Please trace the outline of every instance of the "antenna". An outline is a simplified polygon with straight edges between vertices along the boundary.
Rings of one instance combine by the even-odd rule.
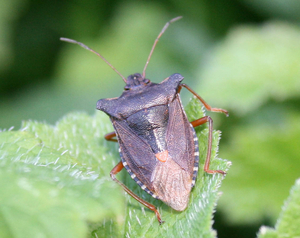
[[[121,77],[126,84],[127,82],[127,81],[125,77],[115,68],[100,54],[87,46],[84,44],[80,42],[76,41],[72,39],[66,38],[61,37],[60,40],[63,41],[75,44],[77,44],[82,47],[96,54],[97,55],[106,63]]]
[[[149,63],[150,59],[152,55],[156,45],[158,42],[160,38],[169,26],[172,23],[182,18],[182,16],[178,16],[178,17],[172,19],[168,22],[165,25],[154,42],[154,43],[151,50],[146,63],[144,69],[143,68],[142,78],[145,78],[145,72]]]

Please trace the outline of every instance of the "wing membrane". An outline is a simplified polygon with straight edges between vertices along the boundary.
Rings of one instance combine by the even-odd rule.
[[[125,121],[115,120],[113,122],[116,132],[121,150],[122,161],[127,163],[132,173],[147,187],[151,190],[152,188],[150,179],[157,162],[154,154],[150,146],[140,137],[127,125]]]
[[[168,150],[173,160],[185,170],[190,172],[193,171],[195,160],[195,150],[194,135],[193,130],[181,105],[182,105],[178,93],[175,98],[169,106],[169,121],[167,131],[167,140]]]

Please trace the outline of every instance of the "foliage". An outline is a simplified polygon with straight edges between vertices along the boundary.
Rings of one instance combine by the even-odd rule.
[[[24,122],[21,131],[4,131],[0,133],[0,171],[0,188],[1,192],[0,205],[0,237],[86,237],[87,233],[94,237],[146,237],[161,236],[176,237],[180,234],[185,237],[193,237],[195,233],[206,237],[215,237],[215,233],[212,229],[212,215],[219,195],[218,191],[223,175],[206,175],[200,168],[199,177],[195,187],[192,191],[189,208],[183,212],[176,212],[161,202],[150,198],[130,177],[127,173],[123,173],[123,181],[137,194],[158,207],[166,223],[160,226],[153,212],[145,208],[128,195],[125,202],[120,187],[110,179],[109,172],[118,161],[117,148],[104,140],[103,135],[113,129],[103,112],[91,117],[83,113],[71,113],[59,121],[54,127],[44,123],[30,121]],[[208,129],[204,126],[198,133],[201,150],[201,169],[205,160]],[[200,104],[193,101],[190,105],[188,111],[193,119],[204,114],[199,110]],[[228,170],[230,163],[220,159],[213,159],[212,168]],[[214,131],[213,156],[216,157],[220,132]],[[123,205],[126,204],[125,215]]]
[[[298,178],[295,185],[291,189],[289,198],[286,200],[282,209],[279,219],[278,219],[274,229],[269,228],[264,226],[262,226],[258,235],[258,238],[266,238],[289,237],[299,237],[300,235],[300,230],[299,226],[300,218],[300,181]]]
[[[280,207],[295,179],[299,177],[297,170],[300,152],[297,142],[299,137],[300,103],[299,68],[300,62],[299,19],[300,5],[298,0],[274,1],[270,0],[204,1],[188,0],[184,1],[162,0],[147,1],[89,0],[71,0],[67,2],[4,0],[0,1],[0,79],[0,128],[19,127],[21,121],[32,119],[52,124],[71,111],[84,111],[89,114],[94,114],[95,103],[100,98],[119,96],[124,85],[121,79],[103,62],[93,54],[78,47],[59,41],[59,37],[69,37],[82,42],[99,52],[125,76],[142,70],[154,40],[164,24],[173,17],[182,15],[183,19],[171,25],[157,45],[147,71],[147,77],[155,82],[160,82],[171,74],[178,72],[185,77],[184,81],[205,99],[211,106],[226,108],[230,114],[229,118],[213,114],[214,126],[222,131],[222,142],[220,146],[220,154],[222,158],[231,158],[233,165],[222,186],[223,193],[218,204],[216,227],[223,232],[218,234],[220,238],[233,237],[232,231],[240,237],[254,237],[262,223],[273,226],[280,211]],[[94,223],[88,228],[96,231],[98,226],[109,230],[119,226],[119,217],[117,223],[107,220],[101,225]],[[116,163],[117,153],[111,152],[109,170]],[[183,102],[188,100],[186,90],[182,90]],[[116,149],[112,144],[106,143],[110,152]],[[3,175],[9,177],[6,170]],[[73,161],[75,156],[66,161]],[[248,234],[247,228],[253,229]]]
[[[228,215],[228,220],[237,223],[261,221],[265,216],[274,222],[280,210],[280,206],[288,194],[289,188],[293,182],[299,175],[296,169],[298,165],[300,150],[298,143],[300,132],[299,122],[300,118],[299,108],[300,82],[300,57],[300,28],[294,25],[278,22],[272,22],[259,27],[251,26],[243,26],[232,30],[221,45],[215,48],[208,61],[200,72],[202,78],[201,89],[205,98],[214,105],[220,106],[229,110],[232,120],[229,126],[225,120],[222,130],[228,139],[221,149],[222,157],[231,156],[234,165],[228,178],[224,185],[225,194],[220,201],[222,208]]]

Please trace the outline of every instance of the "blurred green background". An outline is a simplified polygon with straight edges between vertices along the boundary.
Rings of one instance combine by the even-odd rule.
[[[180,15],[184,18],[171,25],[158,43],[146,73],[147,77],[157,83],[174,73],[181,73],[185,78],[185,82],[197,91],[211,106],[225,108],[231,113],[229,118],[209,112],[215,122],[215,128],[220,129],[223,133],[219,153],[221,158],[231,160],[233,164],[221,188],[223,192],[218,205],[214,227],[218,232],[218,237],[254,237],[259,228],[262,224],[273,226],[291,187],[300,174],[300,149],[299,145],[300,131],[300,0],[234,0],[230,1],[220,0],[178,1],[174,0],[152,1],[109,1],[75,0],[68,1],[0,0],[0,128],[21,127],[21,121],[30,119],[47,122],[53,124],[66,113],[72,111],[85,111],[93,115],[97,100],[101,98],[119,96],[122,91],[124,84],[120,77],[107,66],[100,58],[78,46],[59,41],[59,37],[73,38],[84,43],[99,52],[125,76],[142,71],[153,42],[165,23],[172,18]],[[187,102],[191,95],[183,91],[183,102]]]

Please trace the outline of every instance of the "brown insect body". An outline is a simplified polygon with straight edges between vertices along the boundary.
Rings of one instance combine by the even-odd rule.
[[[177,93],[180,84],[183,78],[180,74],[174,74],[159,84],[153,83],[148,80],[145,81],[139,73],[128,77],[126,88],[127,88],[119,98],[107,99],[100,99],[97,104],[97,109],[103,111],[109,115],[113,124],[120,147],[120,154],[123,165],[127,170],[132,178],[147,192],[152,196],[163,201],[174,209],[180,211],[184,210],[188,203],[190,191],[198,173],[192,173],[198,170],[198,164],[199,156],[197,138],[194,130],[187,118],[182,106],[179,93]],[[160,155],[164,152],[166,159],[160,161]]]
[[[145,191],[153,197],[161,200],[169,206],[178,211],[183,211],[188,205],[191,190],[195,183],[198,173],[199,153],[198,140],[194,128],[209,121],[208,151],[204,167],[204,171],[211,174],[215,173],[226,174],[221,170],[209,170],[211,153],[212,135],[212,119],[208,116],[189,122],[182,105],[180,97],[180,92],[183,86],[201,101],[207,110],[229,114],[225,109],[212,108],[195,92],[189,86],[181,83],[184,77],[179,74],[173,74],[158,84],[146,79],[145,72],[154,49],[160,37],[171,23],[182,17],[177,17],[168,22],[164,27],[156,39],[150,53],[142,74],[133,74],[126,79],[101,55],[80,42],[65,38],[61,38],[61,40],[77,44],[91,51],[100,57],[115,71],[120,75],[126,84],[124,91],[120,97],[116,98],[102,99],[97,102],[97,109],[106,113],[110,118],[114,127],[115,131],[106,135],[105,139],[112,141],[118,141],[121,160],[112,170],[110,174],[113,180],[120,184],[128,194],[154,212],[160,224],[163,222],[159,213],[155,206],[140,198],[114,176],[125,167],[133,180]]]

